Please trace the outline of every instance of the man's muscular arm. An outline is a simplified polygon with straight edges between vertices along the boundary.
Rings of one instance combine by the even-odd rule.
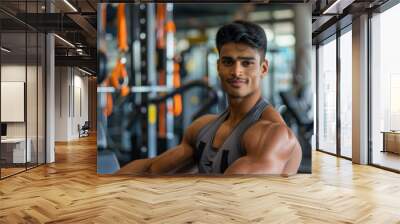
[[[119,170],[116,174],[164,174],[172,172],[181,168],[193,162],[194,144],[195,139],[199,130],[206,124],[216,117],[213,115],[206,115],[199,118],[190,125],[185,132],[184,136],[181,143],[177,146],[173,148],[168,150],[162,154],[156,157],[149,159],[142,159],[136,160],[126,165]]]
[[[248,130],[243,137],[242,142],[247,154],[236,161],[225,171],[225,174],[268,174],[291,175],[296,174],[301,160],[301,148],[296,138],[290,129],[285,124],[279,123],[274,123],[267,121],[260,121]]]

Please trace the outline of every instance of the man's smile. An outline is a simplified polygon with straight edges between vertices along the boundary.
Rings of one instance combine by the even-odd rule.
[[[239,88],[243,85],[248,83],[248,80],[239,78],[229,78],[228,80],[227,78],[227,83],[231,85],[231,86],[235,88]]]

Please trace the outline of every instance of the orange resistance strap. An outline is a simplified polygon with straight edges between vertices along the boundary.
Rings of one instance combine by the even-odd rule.
[[[173,97],[173,108],[168,108],[171,109],[175,117],[180,116],[182,112],[182,96],[179,94],[178,94]],[[179,64],[175,62],[174,64],[173,71],[173,87],[175,88],[179,88],[181,84],[180,79],[180,68]],[[173,21],[171,20],[167,22],[165,26],[165,31],[168,33],[176,33],[176,27]]]
[[[166,137],[166,105],[165,103],[161,103],[160,105],[159,103],[158,124],[158,133],[159,137],[164,138]],[[166,83],[165,76],[165,71],[163,70],[159,72],[160,76],[159,81],[159,85],[164,86]]]
[[[117,13],[118,33],[118,47],[121,52],[126,52],[128,49],[128,43],[127,38],[128,40],[127,33],[127,29],[125,11],[125,5],[124,3],[120,3],[118,6]]]
[[[106,105],[103,109],[103,113],[105,117],[109,117],[112,113],[113,107],[113,102],[112,95],[109,93],[107,93],[106,96]],[[109,86],[109,81],[108,79],[104,81],[104,85],[106,86]]]
[[[103,32],[107,32],[105,31],[106,29],[106,25],[107,19],[106,21],[107,15],[107,4],[101,4],[101,20],[102,24],[101,25]]]
[[[176,117],[181,115],[182,111],[182,97],[180,94],[176,94],[173,99],[174,111],[173,109],[174,115]],[[175,89],[176,88],[179,88],[181,84],[180,75],[180,66],[178,63],[174,63],[173,83]]]
[[[166,4],[157,4],[156,26],[157,30],[156,33],[157,43],[156,41],[157,49],[165,49],[166,44],[165,35],[165,30],[164,28],[166,16]],[[161,138],[166,138],[166,104],[164,103],[160,103],[159,105],[158,116],[158,136]],[[166,77],[165,68],[159,70],[159,80],[158,84],[162,86],[166,85]]]
[[[165,35],[164,26],[166,15],[166,5],[161,3],[157,5],[156,26],[157,30],[156,32],[157,44],[157,48],[161,49],[165,49],[166,42],[165,39]]]
[[[114,68],[111,73],[108,77],[104,82],[105,86],[113,86],[115,89],[120,91],[120,96],[123,97],[127,96],[129,93],[128,78],[128,74],[126,69],[125,64],[121,63],[119,58],[117,58],[117,62]],[[127,52],[128,48],[128,39],[126,18],[125,11],[125,3],[119,3],[117,10],[117,26],[118,30],[117,35],[118,48],[121,53]],[[103,111],[104,115],[108,117],[112,114],[113,104],[112,94],[107,92],[107,101],[106,106]],[[101,11],[105,14],[105,10]]]
[[[105,86],[113,86],[116,90],[120,90],[120,96],[124,97],[128,95],[129,93],[129,88],[127,84],[126,83],[120,84],[120,82],[127,82],[125,81],[128,77],[128,75],[126,69],[125,64],[122,64],[118,59],[118,61],[111,74],[104,82]],[[111,115],[113,106],[112,94],[111,93],[107,93],[107,103],[105,108],[104,109],[104,115],[108,117],[109,116]]]
[[[125,82],[125,81],[128,77],[128,75],[126,69],[125,64],[123,64],[118,60],[116,65],[113,70],[110,78],[111,84],[114,88],[119,89],[120,89],[120,93],[123,98],[129,94],[129,88],[126,83],[123,83],[121,86],[120,82]]]

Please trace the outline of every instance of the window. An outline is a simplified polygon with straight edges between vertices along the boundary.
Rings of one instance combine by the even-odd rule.
[[[318,146],[320,150],[332,153],[336,153],[336,40],[333,40],[323,45],[320,45],[318,49],[318,83],[319,89],[318,100],[319,102],[317,112],[319,116],[318,128],[319,132],[318,141]]]
[[[341,35],[340,40],[340,122],[341,120],[340,129],[340,140],[340,148],[341,156],[352,158],[352,34],[351,30]]]
[[[398,41],[400,37],[400,30],[395,28],[400,20],[400,4],[399,4],[379,14],[374,15],[371,20],[372,36],[372,56],[371,91],[371,110],[372,163],[376,165],[387,167],[393,169],[400,170],[400,150],[396,153],[396,149],[400,149],[400,103],[399,97],[400,93],[400,64],[398,60],[400,49],[400,45]]]

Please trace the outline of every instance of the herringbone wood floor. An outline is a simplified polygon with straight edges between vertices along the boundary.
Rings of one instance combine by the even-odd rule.
[[[125,177],[97,176],[96,171],[96,140],[93,136],[65,144],[58,144],[56,148],[56,163],[40,167],[4,180],[0,181],[0,223],[173,223],[374,223],[400,223],[400,175],[368,166],[351,165],[351,162],[318,152],[313,153],[313,175],[299,175],[287,178],[273,176],[261,177],[240,177],[232,178],[202,177]]]

